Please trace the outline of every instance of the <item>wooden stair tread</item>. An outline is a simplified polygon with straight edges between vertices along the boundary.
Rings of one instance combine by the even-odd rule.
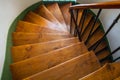
[[[33,33],[31,32],[36,33],[61,33],[64,34],[62,33],[69,34],[66,32],[60,31],[51,29],[51,28],[46,27],[42,27],[37,24],[32,23],[24,21],[19,21],[17,25],[17,27],[15,31],[18,32],[29,32]]]
[[[87,38],[89,34],[91,29],[92,29],[93,21],[94,21],[93,19],[88,27],[86,26],[88,25],[84,26],[88,28],[85,30],[85,28],[83,29],[84,33],[84,35],[82,31],[82,40],[86,41]],[[92,33],[92,35],[94,31],[99,27],[100,23],[98,22],[97,22],[94,27]]]
[[[23,80],[49,80],[47,79],[52,80],[77,80],[82,77],[98,69],[99,67],[100,69],[100,65],[96,57],[93,52],[88,52],[90,53],[86,53],[82,55],[81,55],[70,60],[56,66],[46,70],[33,75]]]
[[[62,48],[49,52],[45,54],[44,54],[31,58],[18,62],[11,64],[11,71],[13,75],[13,79],[16,80],[20,80],[26,77],[30,76],[34,74],[42,71],[52,67],[59,64],[71,59],[80,55],[85,54],[83,53],[88,52],[86,46],[82,43],[78,43]]]
[[[92,73],[78,80],[112,80],[120,76],[120,71],[119,66],[120,68],[120,62],[116,62],[114,63],[110,63],[105,65],[99,69]]]
[[[83,11],[84,10],[79,10],[78,13],[78,17],[77,21],[77,25],[79,25],[79,23],[82,17]],[[71,26],[71,33],[74,34],[75,24],[73,20],[70,22],[72,23]],[[77,13],[74,12],[74,15],[76,15],[77,15]],[[76,16],[75,16],[75,18],[76,20]]]
[[[109,50],[105,50],[103,51],[97,55],[97,56],[99,60],[104,58],[110,54]]]
[[[83,14],[83,10],[81,8],[78,12],[77,24],[78,26],[79,24],[79,23],[81,20]]]
[[[104,33],[103,31],[99,29],[99,30],[96,31],[90,38],[86,46],[89,47],[95,43],[103,37]]]
[[[38,55],[46,53],[50,51],[58,49],[69,45],[74,44],[78,42],[79,42],[78,38],[70,38],[66,39],[57,40],[46,42],[34,44],[25,45],[19,46],[13,46],[12,49],[12,54],[13,62],[16,62],[30,58]]]
[[[25,16],[24,21],[27,21],[33,23],[40,25],[38,26],[47,27],[55,30],[62,31],[67,31],[58,26],[46,19],[35,13],[31,11],[32,12],[30,12]]]
[[[101,50],[106,47],[107,47],[107,45],[106,41],[102,41],[97,48],[96,47],[95,53]]]
[[[120,80],[120,77],[117,78],[113,80]]]
[[[37,13],[41,16],[49,20],[50,21],[63,29],[64,29],[60,23],[59,22],[54,16],[45,6],[46,5],[40,5],[40,7],[36,10],[36,14]]]
[[[67,38],[71,38],[73,36],[69,35],[64,35],[63,33],[63,36],[60,32],[60,34],[56,33],[57,34],[43,33],[30,33],[18,32],[14,32],[12,36],[13,36],[13,43],[15,46],[28,44],[37,43],[49,41],[61,39]]]
[[[47,8],[56,18],[63,26],[67,31],[67,27],[64,19],[61,11],[59,7],[58,3],[54,3],[52,4],[47,4],[46,6]]]
[[[60,8],[62,13],[67,26],[68,31],[70,31],[70,16],[69,7],[73,4],[71,3],[68,3],[60,5]]]
[[[83,33],[83,32],[91,20],[93,16],[92,14],[88,13],[84,23],[84,25],[81,33]],[[82,25],[82,24],[81,23],[81,25]]]

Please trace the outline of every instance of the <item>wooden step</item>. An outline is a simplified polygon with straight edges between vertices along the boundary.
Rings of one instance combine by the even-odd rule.
[[[58,3],[54,3],[52,4],[47,4],[46,6],[47,8],[56,18],[63,26],[67,31],[67,28],[64,18],[60,9]]]
[[[104,58],[110,54],[109,50],[107,49],[105,50],[104,50],[97,55],[99,60]]]
[[[77,25],[79,25],[83,14],[83,10],[81,9],[79,10],[78,11],[78,16],[77,21]],[[77,14],[77,13],[76,12],[76,14]]]
[[[49,20],[50,21],[63,29],[65,28],[60,24],[60,23],[54,16],[44,5],[40,5],[40,7],[36,10],[36,14],[37,13],[41,16]]]
[[[81,36],[83,41],[86,41],[88,36],[89,36],[91,30],[94,22],[94,21],[93,19],[90,23],[90,24],[88,23],[85,27],[82,32],[82,36]],[[99,27],[100,23],[98,22],[97,22],[92,32],[92,33]],[[90,19],[86,19],[86,22],[88,22]],[[88,24],[90,25],[88,26],[87,27]],[[86,29],[85,30],[85,28],[86,28]],[[87,20],[88,20],[88,21],[87,21]]]
[[[90,74],[78,80],[111,80],[115,79],[120,76],[120,68],[119,70],[120,66],[120,62],[116,62],[114,63],[110,63],[105,65],[101,68]]]
[[[113,80],[120,80],[120,77],[117,78]]]
[[[25,16],[24,21],[26,21],[37,24],[40,26],[49,28],[60,31],[67,31],[63,29],[57,25],[56,25],[48,20],[35,13],[31,11],[32,12],[30,12]]]
[[[69,34],[66,32],[60,31],[51,29],[51,28],[39,26],[40,25],[36,24],[24,21],[19,21],[18,23],[15,31],[18,32],[25,32],[30,33],[28,32],[33,33],[61,33],[64,34],[62,33]]]
[[[26,77],[30,76],[34,74],[42,71],[52,67],[59,64],[71,59],[85,53],[86,52],[88,52],[86,46],[82,43],[79,43],[75,44],[62,48],[49,52],[45,54],[40,55],[32,58],[28,59],[18,62],[11,64],[11,70],[13,77],[14,80],[20,80]],[[38,78],[37,80],[39,80]]]
[[[99,29],[99,30],[96,31],[90,38],[86,46],[88,47],[88,48],[99,40],[103,37],[104,33],[103,31]]]
[[[81,30],[81,28],[82,28],[81,35],[83,35],[83,33],[87,27],[88,28],[88,25],[90,22],[93,16],[92,16],[92,14],[88,13],[84,23],[83,28],[82,28],[82,24],[80,24],[81,21],[83,21],[82,16],[83,16],[83,10],[80,10],[78,11],[77,25],[80,27],[80,30]],[[75,25],[74,22],[72,21],[72,32],[74,32]],[[76,15],[77,13],[73,15]],[[83,39],[85,41],[85,40]],[[83,36],[82,36],[83,37]]]
[[[62,39],[66,38],[70,38],[73,36],[69,35],[65,35],[63,34],[62,36],[61,32],[59,35],[58,33],[54,34],[50,33],[52,34],[48,33],[30,33],[18,32],[14,32],[12,36],[13,36],[13,43],[15,46],[29,44],[36,43],[45,42],[49,41]]]
[[[89,53],[84,54],[74,58],[70,60],[56,66],[46,70],[33,75],[23,80],[77,80],[82,77],[98,69],[99,67],[100,69],[100,65],[96,57],[93,52],[89,52]]]
[[[96,47],[95,53],[105,48],[106,46],[107,48],[107,44],[105,40],[101,42],[97,48]]]
[[[98,46],[94,52],[95,52],[99,60],[104,58],[105,57],[110,54],[109,48],[105,40],[101,42],[99,46]],[[102,62],[102,66],[103,65],[106,63],[112,61],[108,59],[109,60],[104,60],[106,61]]]
[[[82,17],[83,11],[84,10],[79,10],[78,13],[77,24],[78,26],[79,24],[79,23]],[[72,23],[70,27],[71,27],[71,33],[74,34],[75,29],[74,31],[75,28],[75,24],[73,20],[73,18],[71,22],[72,22]],[[75,11],[74,14],[75,15],[77,15],[77,13]],[[76,16],[75,17],[76,20]],[[73,17],[73,16],[72,15],[72,17]]]
[[[69,7],[73,4],[71,3],[68,3],[60,5],[60,8],[62,13],[67,26],[68,31],[70,31],[70,16]]]
[[[84,25],[81,33],[83,33],[83,32],[87,26],[90,22],[93,16],[91,13],[88,13],[85,19]],[[82,26],[82,25],[83,24],[79,25]]]
[[[58,49],[69,45],[74,44],[78,42],[79,42],[78,38],[67,38],[69,39],[65,39],[50,41],[41,43],[33,44],[18,46],[13,46],[12,49],[12,56],[13,62],[16,62],[30,58],[38,55],[46,53],[50,51]]]

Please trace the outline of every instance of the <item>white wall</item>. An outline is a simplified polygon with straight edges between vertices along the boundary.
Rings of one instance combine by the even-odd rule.
[[[11,24],[16,17],[25,9],[29,6],[41,0],[0,0],[0,77],[1,79],[1,75],[4,61],[5,56],[6,44],[8,30]]]
[[[107,30],[115,18],[120,12],[120,9],[115,9],[117,10],[113,9],[110,10],[111,9],[107,10],[109,9],[104,9],[106,10],[103,10],[101,14],[100,19],[102,22],[105,30]],[[112,51],[118,47],[119,45],[120,47],[120,34],[119,36],[120,32],[120,19],[118,22],[111,31],[108,35],[108,37],[107,35],[110,45]],[[113,0],[78,0],[78,2],[83,3],[87,3],[100,2],[111,1],[115,1]],[[118,52],[114,55],[113,54],[113,58],[115,58],[119,56],[120,56],[120,51]],[[96,13],[97,13],[97,10],[92,10]]]

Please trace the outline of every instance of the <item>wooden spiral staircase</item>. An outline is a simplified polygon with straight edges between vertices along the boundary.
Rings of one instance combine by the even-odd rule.
[[[111,58],[111,53],[105,36],[106,36],[104,31],[101,27],[102,25],[98,18],[101,9],[100,9],[98,14],[97,17],[87,8],[113,8],[111,6],[111,2],[103,3],[99,4],[99,3],[91,5],[89,4],[85,6],[81,5],[78,5],[72,6],[72,3],[68,2],[70,3],[61,4],[57,3],[41,4],[37,9],[33,11],[29,11],[25,16],[23,20],[18,21],[16,28],[12,35],[13,45],[11,50],[12,52],[12,58],[13,62],[10,66],[10,68],[12,75],[13,80],[111,80],[115,79],[116,80],[120,80],[119,75],[120,77],[120,62],[108,63],[112,61]],[[117,2],[113,2],[112,4],[115,4],[114,8],[120,8],[120,3],[119,1]],[[106,4],[106,6],[101,7],[101,5],[103,5]],[[98,44],[97,46],[94,44]]]

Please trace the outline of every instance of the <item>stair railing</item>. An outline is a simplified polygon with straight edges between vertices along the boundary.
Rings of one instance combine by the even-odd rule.
[[[102,62],[103,62],[108,59],[112,57],[111,56],[120,50],[120,46],[117,48],[112,52],[110,53],[112,54],[110,54],[104,58],[99,61]],[[113,60],[113,62],[118,61],[116,60],[120,59],[120,57],[117,58]]]
[[[82,40],[81,36],[83,35],[82,30],[83,29],[86,17],[87,14],[89,9],[99,9],[99,10],[95,18],[94,22],[87,38],[85,42],[84,40],[85,44],[87,44],[89,40],[92,36],[93,34],[93,30],[95,26],[102,11],[102,9],[120,9],[120,1],[111,1],[109,2],[96,3],[88,4],[80,4],[74,5],[70,7],[71,18],[71,22],[70,31],[72,34],[72,26],[73,28],[72,24],[75,24],[74,33],[75,36],[79,36],[78,37],[81,42]],[[108,34],[113,28],[120,18],[120,12],[109,28],[99,40],[88,48],[89,52],[90,50],[94,50],[95,51],[100,44],[102,42],[103,42]],[[83,10],[83,12],[81,20],[80,19],[79,24],[77,24],[78,20],[78,12],[79,10]],[[104,48],[96,53],[97,54],[98,54],[103,50],[109,48],[107,47]],[[115,59],[117,60],[120,58]],[[110,54],[109,56],[111,56]]]

